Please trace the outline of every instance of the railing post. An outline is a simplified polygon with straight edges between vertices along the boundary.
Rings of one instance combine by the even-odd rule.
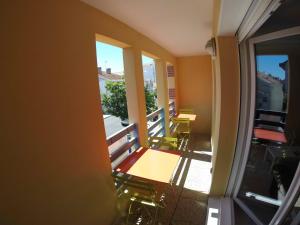
[[[135,145],[134,143],[135,148],[139,147],[138,144],[139,146],[138,142],[139,144],[138,132],[137,127],[135,124],[135,129],[132,131],[133,135],[133,137],[137,139]],[[129,153],[133,152],[132,151],[132,146],[129,150]]]

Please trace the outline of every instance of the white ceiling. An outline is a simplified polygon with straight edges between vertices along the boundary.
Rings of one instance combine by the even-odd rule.
[[[218,35],[229,36],[234,35],[238,29],[251,4],[254,0],[239,0],[241,1],[233,0],[221,0],[221,4],[220,13],[218,24]]]
[[[84,2],[106,13],[128,25],[151,39],[172,53],[177,56],[189,56],[202,54],[206,54],[204,47],[207,41],[211,38],[212,34],[213,0],[81,0]]]

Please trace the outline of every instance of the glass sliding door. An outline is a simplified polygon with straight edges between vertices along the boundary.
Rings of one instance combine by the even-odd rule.
[[[298,105],[298,97],[300,90],[300,80],[299,76],[300,72],[300,35],[284,35],[282,38],[279,31],[279,37],[272,35],[264,35],[250,40],[251,75],[255,86],[255,91],[254,95],[255,101],[253,105],[254,111],[252,115],[253,122],[252,135],[250,142],[250,148],[242,182],[237,195],[237,201],[252,219],[258,224],[279,224],[275,221],[281,220],[290,206],[287,205],[291,203],[290,198],[295,198],[295,194],[299,188],[296,181],[299,181],[299,167],[300,155],[299,130],[300,124],[297,116],[300,112]],[[289,216],[288,221],[297,217],[297,208]],[[294,207],[298,207],[297,203]]]
[[[300,197],[299,194],[294,204],[293,205],[293,206],[284,220],[283,225],[299,225],[300,223]]]

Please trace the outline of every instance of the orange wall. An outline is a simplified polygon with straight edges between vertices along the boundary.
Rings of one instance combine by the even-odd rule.
[[[115,214],[115,202],[113,182],[110,175],[111,169],[105,138],[104,128],[100,105],[96,58],[95,33],[104,34],[154,54],[170,62],[176,63],[172,55],[150,40],[118,21],[78,1],[35,1],[0,1],[1,48],[0,117],[0,146],[1,152],[0,175],[0,224],[36,225],[100,225],[110,224]]]
[[[197,116],[196,121],[192,123],[193,132],[198,133],[211,135],[211,125],[212,103],[212,72],[211,57],[207,55],[201,56],[181,57],[177,59],[177,69],[178,73],[177,80],[178,86],[179,104],[179,108],[193,108]]]

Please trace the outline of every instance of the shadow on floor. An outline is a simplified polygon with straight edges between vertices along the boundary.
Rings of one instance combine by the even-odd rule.
[[[188,142],[186,143],[181,156],[180,161],[173,177],[173,181],[171,185],[159,182],[151,181],[156,187],[159,192],[165,192],[165,202],[167,206],[159,212],[158,224],[163,225],[204,225],[206,220],[207,201],[211,183],[211,158],[212,156],[210,144],[210,137],[196,134],[192,134]],[[135,224],[143,225],[144,223],[138,221]],[[124,224],[122,223],[114,223],[117,224]]]
[[[177,201],[172,216],[167,224],[178,225],[182,225],[186,224],[193,225],[204,225],[206,218],[206,211],[209,189],[210,191],[211,177],[211,158],[210,137],[196,134],[191,135],[191,136],[187,147],[182,156],[181,161],[174,177],[174,183],[178,189],[177,196]]]

